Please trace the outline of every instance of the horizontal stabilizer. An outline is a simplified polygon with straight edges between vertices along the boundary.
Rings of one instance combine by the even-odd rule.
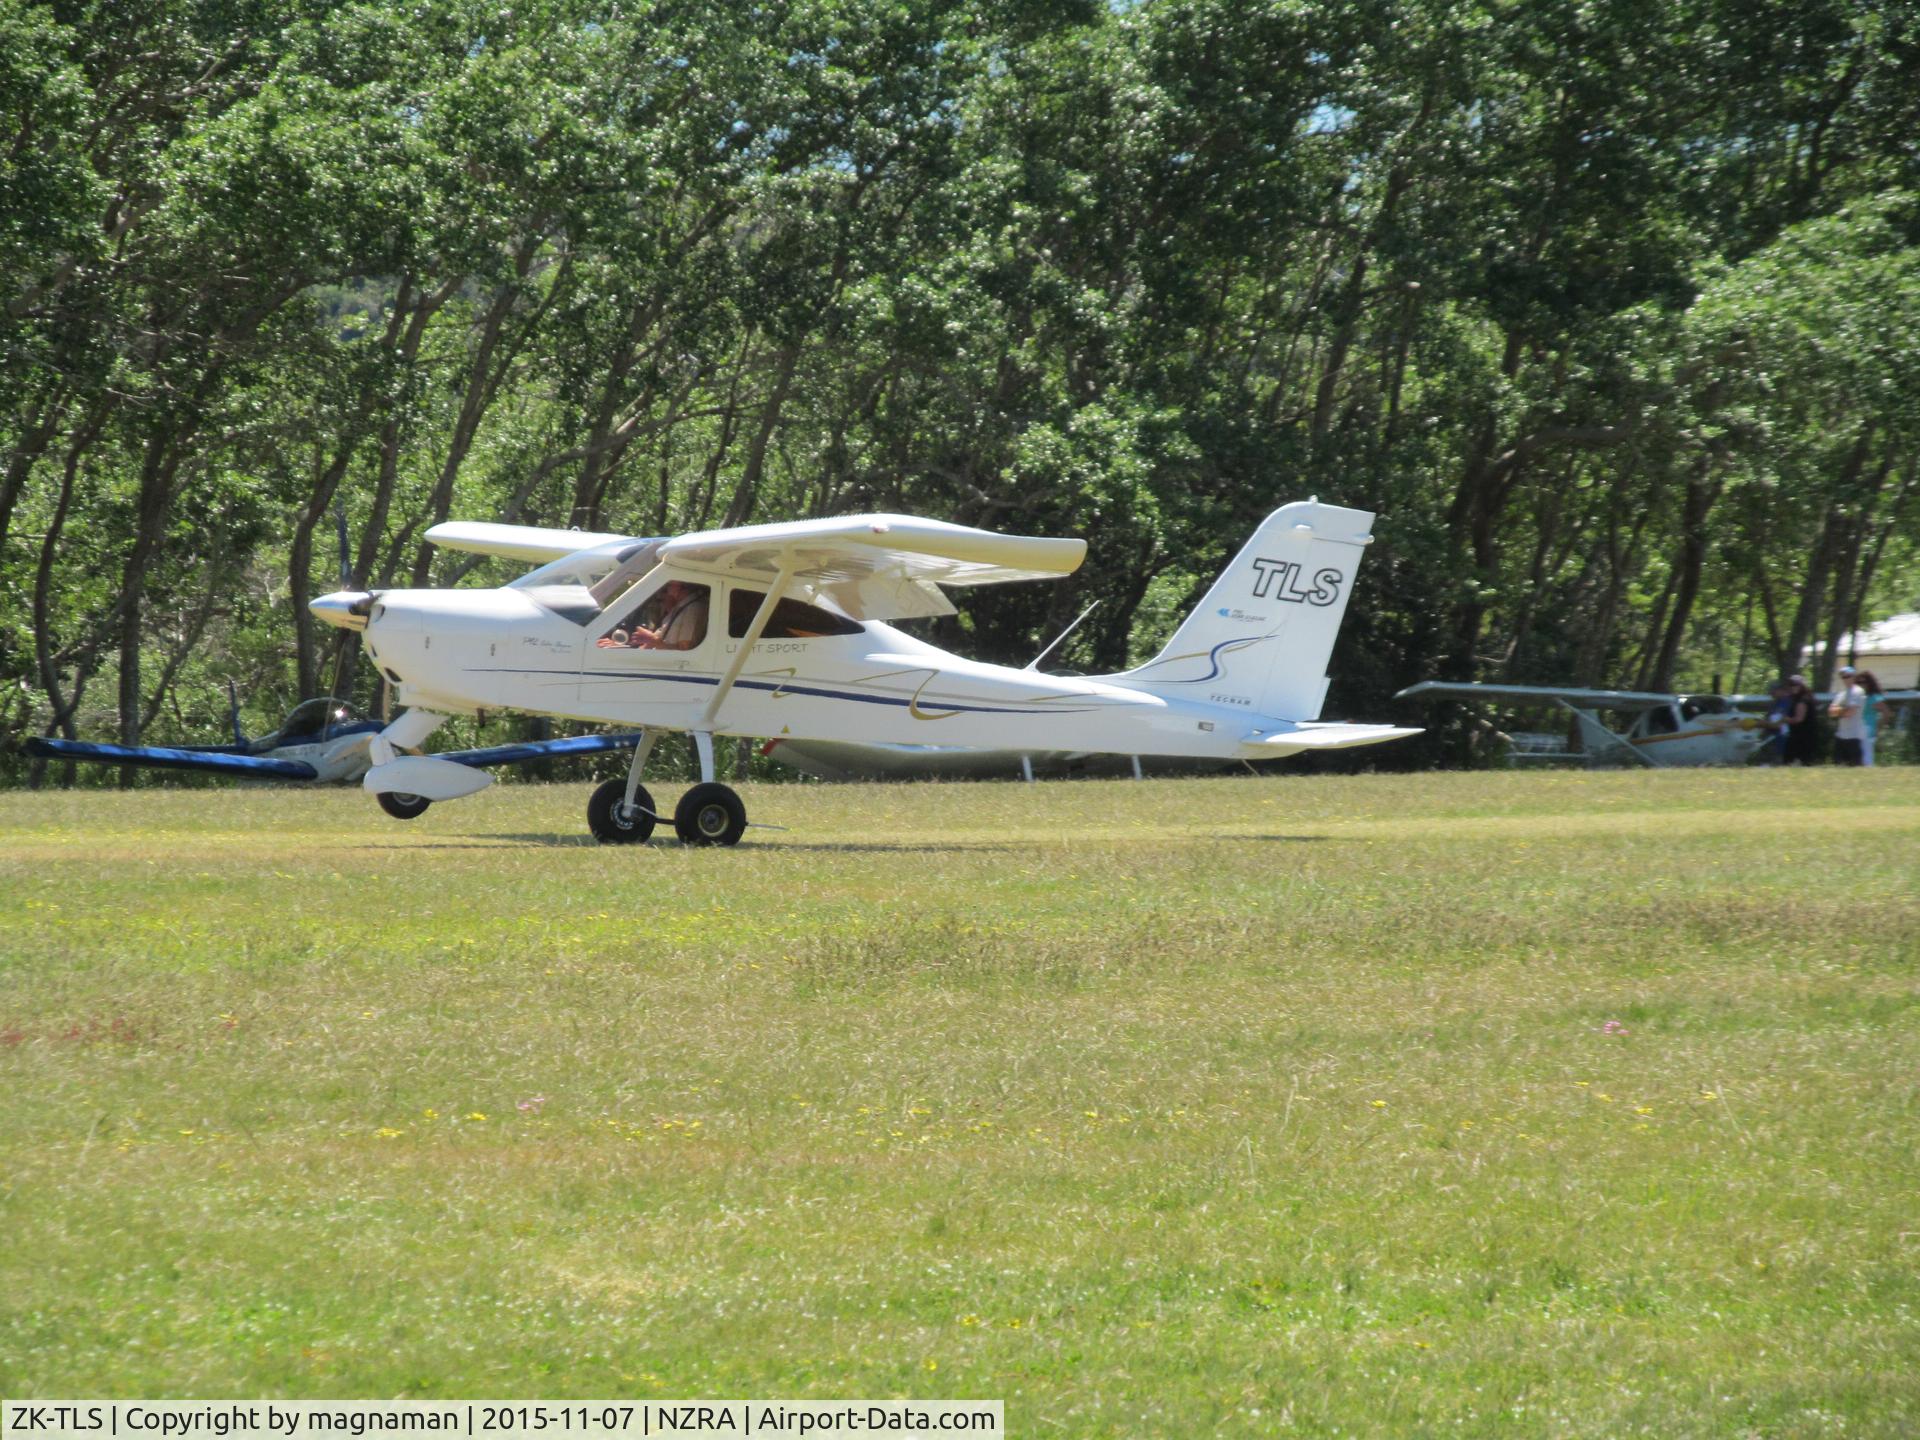
[[[472,794],[493,784],[493,776],[485,771],[433,756],[402,756],[386,763],[373,766],[362,780],[363,788],[371,794],[394,793],[416,796],[430,801],[446,801]]]
[[[26,754],[48,758],[122,764],[259,778],[314,780],[318,775],[314,767],[303,762],[204,750],[151,747],[131,747],[48,738],[32,738],[22,744]]]
[[[524,763],[547,759],[597,754],[630,749],[641,739],[637,733],[582,736],[550,741],[502,745],[470,750],[438,753],[431,758],[474,768],[483,768]]]
[[[449,521],[431,527],[423,536],[427,541],[442,548],[504,557],[538,563],[545,563],[591,548],[620,541],[628,537],[604,533],[481,522]]]
[[[1390,726],[1328,722],[1302,725],[1298,728],[1246,742],[1243,751],[1244,758],[1266,758],[1290,755],[1301,752],[1350,748],[1410,737],[1422,733],[1421,729]]]

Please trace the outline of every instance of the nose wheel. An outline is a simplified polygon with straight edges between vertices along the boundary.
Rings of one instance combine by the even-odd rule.
[[[689,789],[676,807],[674,821],[676,833],[683,843],[692,846],[732,846],[739,842],[747,826],[746,808],[735,791],[724,783],[702,782]]]
[[[390,817],[400,820],[410,820],[418,817],[428,809],[431,802],[421,796],[400,792],[383,792],[376,794],[377,803]]]

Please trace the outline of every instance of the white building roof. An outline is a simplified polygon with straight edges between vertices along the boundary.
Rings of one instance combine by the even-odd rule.
[[[1838,649],[1841,654],[1860,655],[1920,655],[1920,611],[1890,617],[1840,639]]]

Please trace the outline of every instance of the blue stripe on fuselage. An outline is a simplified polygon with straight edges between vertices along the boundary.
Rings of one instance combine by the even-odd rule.
[[[912,699],[832,690],[783,682],[756,681],[743,678],[735,682],[738,687],[792,695],[801,695],[907,708],[917,703]],[[589,675],[574,671],[538,670],[509,667],[491,667],[474,669],[470,673],[552,674],[579,675],[583,683],[590,681],[605,683],[635,680],[656,680],[710,686],[718,686],[718,677],[667,672],[634,672],[618,675]],[[952,712],[1046,715],[1075,713],[1100,707],[1088,706],[1039,709],[969,704],[925,696],[918,701],[922,706]]]

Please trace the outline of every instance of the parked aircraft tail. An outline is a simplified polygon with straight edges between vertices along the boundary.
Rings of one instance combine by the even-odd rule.
[[[1248,713],[1309,722],[1319,717],[1328,684],[1327,666],[1349,599],[1362,550],[1371,540],[1372,513],[1309,501],[1287,504],[1269,515],[1155,659],[1111,681],[1151,692],[1246,708]]]

